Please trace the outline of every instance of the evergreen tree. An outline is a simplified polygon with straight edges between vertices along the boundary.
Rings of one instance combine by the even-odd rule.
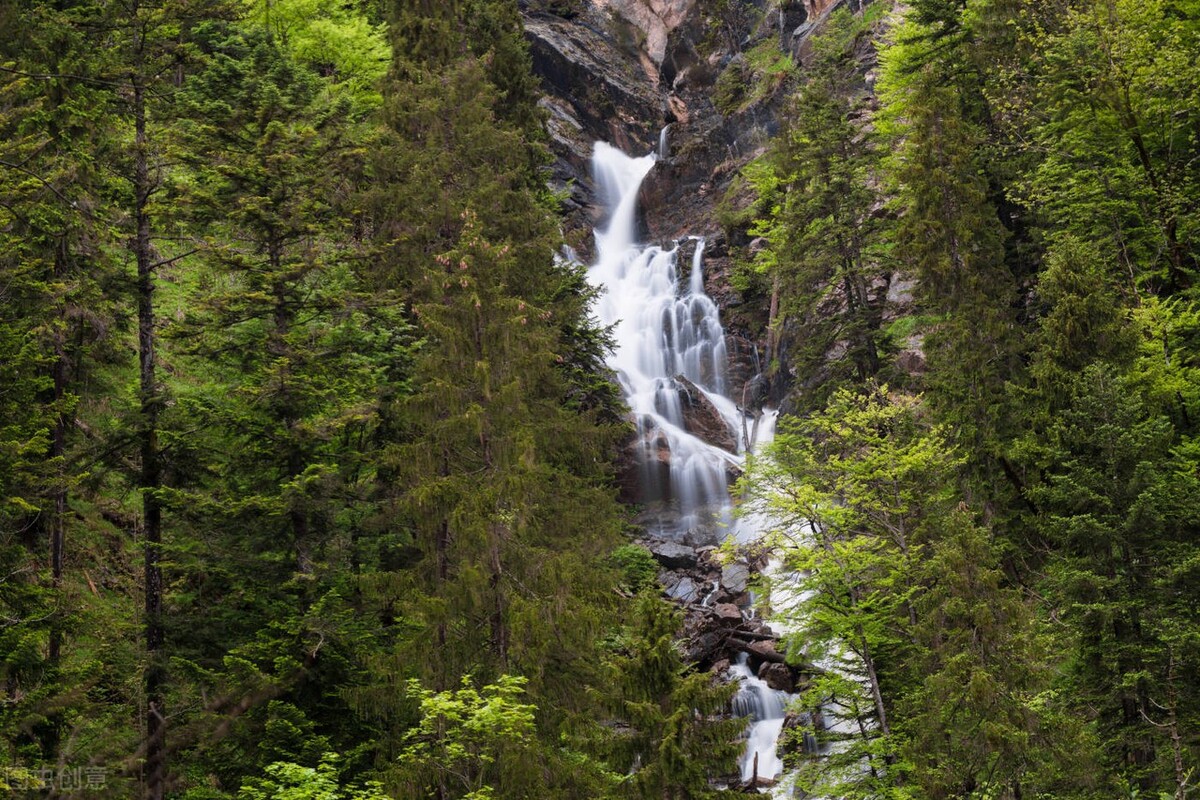
[[[171,550],[177,580],[168,598],[173,651],[196,671],[191,677],[223,698],[196,717],[188,744],[196,771],[230,789],[276,760],[316,769],[327,748],[349,755],[349,764],[361,770],[366,736],[338,693],[363,680],[364,659],[378,648],[366,620],[356,617],[355,572],[375,569],[388,537],[378,535],[375,454],[382,410],[405,390],[413,337],[394,293],[366,291],[363,266],[372,256],[355,220],[354,181],[363,174],[367,135],[352,73],[326,79],[282,50],[276,38],[252,23],[197,25],[192,38],[204,64],[185,82],[178,105],[186,114],[176,143],[189,170],[177,189],[192,230],[203,236],[178,317],[168,336],[191,380],[180,384],[168,440],[174,489],[163,495],[181,531]],[[250,699],[233,731],[224,716],[237,697]],[[261,736],[273,747],[252,747]]]
[[[53,758],[64,723],[63,715],[48,711],[47,697],[62,688],[55,682],[72,669],[61,664],[64,642],[76,611],[64,585],[73,517],[69,495],[86,473],[75,422],[84,380],[95,383],[96,364],[113,359],[109,338],[115,323],[113,302],[102,294],[113,282],[113,263],[99,245],[112,214],[106,194],[111,188],[100,163],[112,140],[113,106],[104,83],[78,77],[102,70],[105,56],[87,51],[84,26],[98,24],[97,10],[86,4],[11,3],[0,12],[0,20],[11,34],[0,46],[0,193],[5,198],[0,218],[0,272],[4,363],[0,477],[2,547],[11,580],[29,586],[12,587],[14,629],[9,632],[17,656],[7,677],[13,719],[23,718],[24,731],[13,739],[39,739],[42,758]],[[42,592],[37,583],[47,584],[54,592]],[[49,602],[35,614],[36,602]]]
[[[617,796],[632,798],[694,800],[722,795],[709,786],[712,778],[730,770],[743,746],[738,736],[746,720],[726,717],[737,683],[714,684],[714,675],[695,671],[682,659],[677,641],[682,617],[678,609],[646,590],[634,602],[632,618],[607,659],[602,701],[617,721],[606,735],[611,767],[625,774]]]
[[[876,288],[889,272],[882,236],[886,226],[879,217],[878,168],[880,164],[869,119],[870,111],[852,51],[864,29],[861,21],[844,8],[834,13],[815,40],[803,83],[793,95],[785,128],[776,142],[771,163],[782,197],[775,213],[750,233],[765,234],[771,250],[758,253],[758,262],[768,262],[784,301],[778,311],[785,316],[796,316],[811,334],[798,344],[790,359],[807,375],[826,368],[827,354],[840,346],[845,351],[844,370],[853,369],[854,375],[830,375],[824,383],[827,392],[846,379],[865,380],[879,373],[884,342],[880,329],[881,302]]]
[[[522,118],[509,103],[525,102],[491,73],[494,53],[524,52],[516,17],[497,3],[478,4],[489,20],[509,20],[481,43],[470,38],[470,24],[458,4],[400,3],[394,9],[390,27],[396,59],[384,92],[383,116],[389,130],[373,164],[374,186],[369,197],[377,240],[386,247],[375,277],[380,285],[401,285],[411,298],[413,319],[424,339],[414,362],[413,392],[391,407],[380,476],[389,489],[380,497],[388,514],[411,536],[412,550],[401,570],[367,580],[371,596],[399,626],[388,670],[411,675],[435,692],[449,690],[468,674],[487,684],[505,673],[526,679],[530,700],[537,705],[538,759],[510,764],[499,796],[589,797],[590,790],[570,753],[554,745],[565,725],[588,704],[581,687],[595,675],[595,641],[611,607],[608,592],[614,581],[601,561],[615,543],[616,509],[605,459],[613,442],[613,426],[599,423],[598,412],[563,403],[580,394],[578,366],[597,356],[597,336],[589,331],[579,270],[554,259],[559,242],[551,198],[534,168],[545,152],[513,121]],[[355,694],[361,711],[372,713],[382,701],[398,719],[403,711],[384,682]]]

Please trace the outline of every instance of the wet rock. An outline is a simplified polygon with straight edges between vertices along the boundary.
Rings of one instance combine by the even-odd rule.
[[[792,693],[795,689],[795,683],[791,671],[787,665],[782,663],[764,662],[759,668],[757,675],[773,689]]]
[[[734,594],[740,594],[746,590],[750,576],[748,567],[743,564],[729,564],[722,567],[721,578],[721,585],[728,591]]]
[[[756,397],[756,390],[751,387],[756,378],[760,376],[761,366],[758,349],[753,341],[745,336],[735,333],[726,335],[725,343],[728,360],[727,373],[730,396],[742,409],[752,409],[762,404]]]
[[[696,385],[683,376],[676,376],[675,381],[679,388],[679,397],[683,415],[684,426],[687,431],[705,442],[733,453],[737,451],[737,437],[715,406]]]
[[[697,554],[694,548],[679,543],[663,541],[650,541],[645,544],[657,561],[664,566],[673,569],[689,569],[697,566]]]
[[[727,673],[731,665],[731,661],[727,658],[723,658],[713,663],[710,669],[712,673],[723,676]]]
[[[649,430],[645,434],[632,436],[622,449],[617,465],[617,475],[620,500],[630,504],[644,504],[659,501],[669,501],[671,456],[670,443],[665,434],[657,430]]]
[[[719,656],[725,637],[724,633],[716,630],[704,630],[689,638],[686,645],[686,654],[689,661],[700,664],[711,664]]]

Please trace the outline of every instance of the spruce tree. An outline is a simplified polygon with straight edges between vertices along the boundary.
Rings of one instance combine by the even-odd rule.
[[[524,678],[538,713],[539,758],[510,765],[501,796],[588,796],[579,770],[568,767],[569,754],[550,745],[588,702],[579,688],[595,676],[595,640],[611,609],[611,579],[601,560],[614,544],[617,516],[606,458],[613,441],[613,426],[599,423],[597,411],[564,402],[579,397],[579,365],[595,357],[597,336],[587,332],[586,301],[578,270],[555,260],[560,242],[551,199],[535,166],[545,154],[516,120],[534,112],[532,98],[510,93],[490,69],[503,52],[525,53],[516,17],[496,2],[471,7],[503,25],[477,40],[460,4],[398,2],[389,21],[395,60],[383,94],[387,134],[372,165],[374,184],[368,195],[376,238],[385,248],[375,274],[377,284],[404,287],[422,342],[413,364],[413,392],[391,407],[381,473],[386,511],[411,538],[412,552],[393,574],[370,577],[368,590],[398,627],[389,669],[408,673],[435,693],[456,686],[467,673],[486,684],[504,673]],[[387,688],[383,685],[357,693],[365,713]],[[394,697],[386,701],[396,716],[402,713]]]

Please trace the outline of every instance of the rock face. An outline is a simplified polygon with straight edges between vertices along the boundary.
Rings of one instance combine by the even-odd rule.
[[[675,381],[679,388],[679,398],[686,430],[703,441],[733,453],[737,452],[737,434],[731,430],[725,420],[713,404],[698,387],[686,378],[681,375],[676,377]]]
[[[696,4],[696,0],[598,0],[598,5],[627,20],[638,28],[645,36],[643,47],[646,54],[655,65],[662,65],[666,53],[669,34],[676,28],[683,23]]]
[[[556,149],[565,146],[571,156],[589,159],[592,141],[602,139],[630,151],[647,150],[655,143],[665,115],[665,102],[651,79],[619,49],[619,43],[590,25],[539,13],[524,17],[524,26],[530,46],[534,69],[547,91],[550,105],[574,131],[555,138]]]

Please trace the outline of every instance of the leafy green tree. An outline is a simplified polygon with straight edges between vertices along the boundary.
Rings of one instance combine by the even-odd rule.
[[[402,598],[410,620],[425,632],[403,644],[426,683],[441,689],[469,672],[485,680],[505,671],[524,675],[543,714],[571,701],[566,686],[588,668],[582,656],[591,648],[608,573],[593,568],[612,547],[616,517],[602,456],[612,440],[612,427],[598,424],[595,412],[579,413],[562,405],[575,389],[565,378],[579,341],[571,332],[585,328],[587,296],[570,290],[579,284],[578,270],[554,260],[558,239],[549,197],[533,177],[531,152],[541,150],[496,111],[498,94],[481,53],[452,60],[452,53],[469,51],[462,22],[451,5],[428,11],[399,3],[391,27],[398,56],[393,81],[385,91],[385,117],[390,130],[377,162],[372,204],[386,250],[378,278],[411,290],[414,316],[426,340],[415,363],[414,393],[394,408],[399,435],[385,465],[395,486],[395,513],[409,525],[422,558],[408,576],[415,588]],[[504,37],[521,37],[515,24],[505,27]],[[429,658],[428,640],[438,643],[438,658]]]
[[[1177,291],[1192,286],[1200,244],[1197,240],[1197,182],[1195,129],[1200,77],[1192,51],[1198,24],[1195,13],[1178,13],[1173,2],[1073,2],[1043,20],[1043,24],[1025,35],[1034,48],[1030,61],[1032,94],[1021,106],[1020,120],[1028,129],[1029,148],[1041,156],[1027,169],[1020,191],[1023,200],[1045,217],[1046,227],[1102,243],[1114,273],[1130,291]]]
[[[376,108],[381,101],[378,84],[387,71],[391,53],[384,26],[372,22],[360,8],[331,0],[245,0],[246,12],[245,24],[261,26],[271,40],[298,63],[316,72],[323,78],[334,105],[347,98],[357,112]]]
[[[406,744],[398,759],[406,797],[463,798],[467,800],[484,800],[495,796],[495,788],[488,783],[505,781],[508,773],[495,771],[498,765],[511,770],[510,759],[535,743],[535,706],[523,702],[525,679],[501,674],[496,682],[476,691],[469,676],[464,676],[461,689],[437,693],[424,688],[415,679],[408,683],[408,694],[420,703],[420,722],[404,736]]]
[[[370,783],[364,788],[347,788],[342,786],[337,773],[337,756],[328,752],[317,767],[305,767],[291,762],[274,762],[265,769],[266,776],[255,780],[242,787],[237,796],[239,800],[386,800],[378,783]]]
[[[1045,682],[1034,668],[1038,654],[1021,596],[1005,585],[991,542],[959,500],[951,478],[962,459],[950,444],[945,429],[929,425],[919,399],[873,387],[867,394],[837,391],[824,411],[782,426],[780,435],[753,464],[747,480],[753,507],[772,513],[781,526],[777,543],[786,562],[799,576],[796,604],[787,617],[797,627],[789,645],[821,669],[801,695],[804,705],[822,709],[825,727],[807,732],[834,741],[830,755],[803,766],[798,781],[808,791],[859,797],[952,797],[1025,791],[1053,786],[1053,770],[1038,762],[1040,720],[1029,704]]]

